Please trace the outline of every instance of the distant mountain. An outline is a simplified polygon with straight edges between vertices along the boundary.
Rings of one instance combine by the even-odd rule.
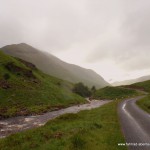
[[[144,76],[136,79],[128,80],[117,82],[112,83],[113,86],[128,85],[135,83],[140,82],[141,82],[145,81],[150,80],[150,75],[146,76]]]
[[[102,77],[92,70],[90,69],[86,69],[76,65],[67,63],[50,54],[46,52],[41,51],[28,45],[24,43],[20,43],[22,44],[17,44],[5,46],[6,47],[1,48],[2,51],[9,55],[17,57],[32,63],[39,69],[48,74],[74,83],[81,82],[90,87],[92,87],[94,84],[97,88],[101,88],[109,85]]]

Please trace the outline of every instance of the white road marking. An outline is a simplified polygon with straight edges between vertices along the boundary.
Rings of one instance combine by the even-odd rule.
[[[125,111],[126,104],[127,103],[123,104],[122,109]]]

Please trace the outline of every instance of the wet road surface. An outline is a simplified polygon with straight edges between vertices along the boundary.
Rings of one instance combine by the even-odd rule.
[[[72,106],[67,108],[55,111],[46,113],[42,115],[32,116],[25,116],[10,118],[11,119],[0,120],[0,138],[3,138],[11,134],[23,131],[29,129],[41,126],[45,124],[46,122],[59,116],[68,113],[76,113],[82,110],[88,110],[99,107],[111,101],[107,100],[103,101],[97,100],[93,100],[86,104],[76,106]]]
[[[150,150],[150,115],[141,109],[136,105],[136,101],[142,98],[143,97],[139,97],[135,98],[126,100],[121,103],[120,104],[118,108],[118,112],[120,117],[121,124],[123,133],[125,137],[127,144],[131,145],[127,147],[130,149],[128,150]]]

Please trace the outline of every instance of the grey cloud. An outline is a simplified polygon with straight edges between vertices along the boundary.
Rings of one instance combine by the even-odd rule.
[[[47,0],[44,1],[40,0],[32,0],[28,1],[24,0],[15,0],[11,1],[7,0],[0,0],[1,5],[0,6],[0,14],[1,12],[0,18],[4,18],[7,20],[13,20],[12,23],[6,23],[6,28],[0,28],[0,33],[4,34],[5,31],[6,36],[8,32],[15,35],[19,29],[20,35],[15,36],[9,41],[6,43],[10,44],[19,41],[17,42],[23,41],[17,39],[22,39],[26,42],[33,45],[43,49],[56,50],[62,50],[69,49],[71,46],[76,44],[79,45],[84,42],[89,41],[96,38],[101,34],[103,34],[113,19],[111,14],[115,14],[112,16],[117,16],[118,10],[114,2],[119,2],[116,0],[113,2],[108,0],[104,1],[94,0],[96,1],[88,0],[82,0],[78,1],[68,0],[55,0],[57,1]],[[6,44],[2,37],[0,44],[1,47]],[[108,9],[111,11],[104,11]],[[11,26],[12,28],[7,27]],[[109,1],[109,5],[107,4]]]
[[[93,63],[97,61],[103,60],[107,60],[108,59],[114,61],[117,66],[126,70],[130,71],[132,70],[149,69],[150,63],[149,57],[147,56],[150,56],[150,11],[149,6],[150,8],[150,2],[148,1],[141,1],[135,2],[134,0],[134,8],[135,9],[131,10],[132,6],[125,6],[124,4],[124,8],[128,8],[127,10],[125,9],[124,13],[124,17],[120,20],[120,24],[117,29],[116,31],[110,39],[108,35],[110,34],[106,35],[108,38],[104,41],[100,42],[90,55],[91,56],[88,56],[86,60],[89,62]],[[119,32],[119,37],[118,35]]]
[[[108,60],[114,61],[117,66],[126,70],[130,70],[145,69],[149,67],[150,63],[148,56],[150,56],[150,8],[150,1],[148,0],[103,0],[55,0],[29,0],[31,1],[23,0],[0,0],[0,47],[9,44],[25,42],[40,49],[43,49],[51,52],[68,50],[77,45],[79,53],[81,50],[86,51],[89,56],[87,56],[86,61],[92,63],[99,61]]]

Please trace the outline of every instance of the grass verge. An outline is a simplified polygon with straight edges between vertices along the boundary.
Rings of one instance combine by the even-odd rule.
[[[30,130],[20,133],[15,134],[8,137],[0,140],[0,144],[1,150],[15,150],[58,150],[104,150],[126,150],[126,147],[118,147],[118,143],[124,143],[125,141],[120,129],[120,125],[118,119],[117,110],[117,106],[120,100],[117,100],[98,108],[92,110],[82,111],[76,114],[66,114],[48,122],[45,126],[35,129]]]
[[[134,89],[138,89],[142,91],[144,91],[150,93],[150,80],[142,82],[140,82],[129,85],[123,87],[128,87]]]
[[[137,96],[139,94],[136,90],[132,89],[130,89],[119,87],[105,87],[105,88],[97,90],[94,94],[93,97],[95,99],[108,99],[113,100],[126,98],[131,97]]]
[[[144,110],[149,113],[150,113],[150,95],[147,96],[142,99],[138,101],[137,100],[137,105]]]

